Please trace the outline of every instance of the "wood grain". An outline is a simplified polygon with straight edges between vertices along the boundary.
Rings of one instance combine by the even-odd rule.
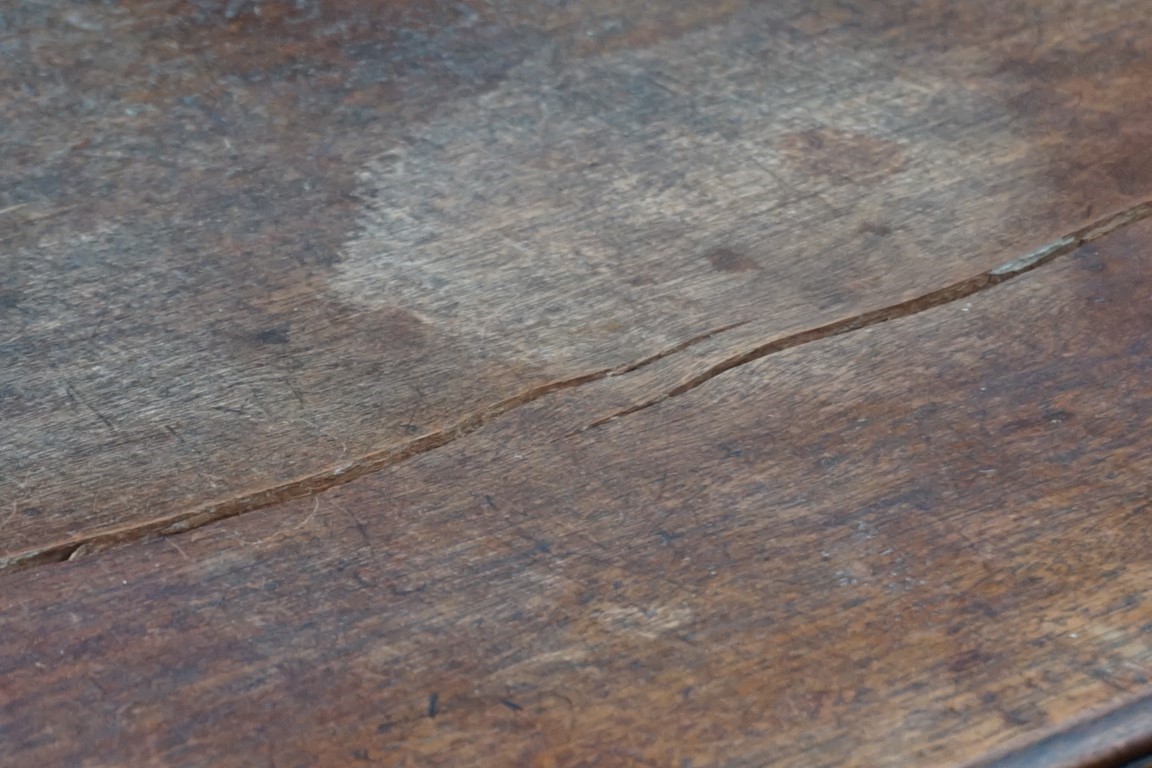
[[[890,766],[961,765],[1017,740],[1044,737],[1088,710],[1147,696],[1152,663],[1148,508],[1152,434],[1151,365],[1152,222],[1134,223],[1034,271],[954,303],[739,365],[678,396],[589,430],[572,430],[629,380],[628,373],[557,392],[522,406],[452,443],[323,494],[72,562],[0,575],[0,745],[6,764],[169,765],[463,765]]]
[[[648,383],[585,415],[584,425],[627,408],[761,344],[935,292],[1041,248],[1088,224],[1152,197],[1146,43],[1152,27],[1144,2],[1005,2],[988,9],[944,3],[674,2],[267,2],[150,0],[83,5],[56,1],[9,4],[0,32],[0,397],[0,565],[58,560],[107,541],[225,516],[315,489],[316,481],[401,460],[564,384],[581,383],[661,358]]]
[[[970,768],[1149,768],[1152,764],[1152,696],[1144,695],[1121,706],[1090,713],[1079,721],[1057,730],[1042,739],[1015,745],[976,761]]]

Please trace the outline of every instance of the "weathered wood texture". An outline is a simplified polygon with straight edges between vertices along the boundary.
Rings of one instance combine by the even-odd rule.
[[[1148,477],[1152,476],[1152,303],[1152,223],[1131,225],[1029,273],[960,301],[739,365],[678,396],[592,429],[573,431],[630,379],[627,374],[550,394],[436,450],[320,495],[67,563],[3,575],[0,590],[0,711],[6,764],[327,765],[458,765],[891,766],[958,765],[1018,738],[1043,735],[1093,707],[1111,705],[1147,691],[1152,670],[1152,612]]]
[[[450,438],[551,385],[629,368],[719,329],[729,329],[648,371],[654,393],[774,339],[913,299],[962,281],[1152,195],[1149,16],[1145,2],[734,2],[294,2],[129,1],[111,4],[3,0],[0,34],[0,566],[58,559],[116,538],[222,516],[311,490]]]
[[[1152,694],[1147,694],[1121,706],[1090,714],[1079,721],[1057,731],[1042,739],[1022,742],[985,757],[972,764],[969,768],[1152,768]]]

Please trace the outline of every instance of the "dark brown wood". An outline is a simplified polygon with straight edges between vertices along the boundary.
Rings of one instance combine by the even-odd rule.
[[[1152,762],[1152,695],[1147,695],[1101,713],[1095,713],[1070,726],[1056,731],[1040,740],[1008,748],[1002,752],[977,761],[971,768],[1150,768]]]
[[[630,373],[553,392],[439,448],[314,497],[255,511],[185,533],[0,577],[0,729],[6,764],[322,765],[468,765],[885,766],[962,765],[1017,740],[1043,737],[1087,711],[1147,695],[1152,664],[1148,477],[1152,474],[1151,348],[1152,222],[1133,223],[1033,271],[955,302],[739,364],[678,395],[591,429],[578,428],[615,402]]]
[[[153,531],[187,527],[298,495],[401,460],[555,388],[633,369],[660,356],[646,398],[771,341],[910,301],[974,277],[1151,197],[1148,18],[1145,2],[861,3],[621,2],[276,2],[145,0],[85,5],[8,3],[0,18],[0,500],[3,504],[0,567],[45,563]],[[645,402],[616,389],[617,399],[601,416]]]
[[[1152,145],[1152,21],[1143,2],[647,2],[148,0],[95,4],[0,2],[0,765],[598,765],[1119,766],[1151,745],[1152,604],[1148,603],[1151,277]]]

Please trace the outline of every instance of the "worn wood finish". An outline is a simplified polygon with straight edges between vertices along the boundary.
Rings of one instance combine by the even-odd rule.
[[[556,386],[621,371],[702,340],[645,371],[652,381],[589,419],[626,409],[772,340],[911,300],[972,277],[1152,195],[1146,43],[1152,27],[1145,2],[1004,2],[985,9],[947,3],[673,2],[234,2],[135,0],[115,5],[9,0],[0,17],[0,516],[0,566],[56,560],[145,532],[200,523],[312,491],[446,440]]]
[[[1152,768],[1152,695],[1147,694],[1121,706],[1094,713],[1041,739],[1024,742],[978,760],[968,768]]]
[[[959,301],[739,365],[680,395],[592,429],[573,430],[630,378],[627,374],[552,393],[440,448],[323,494],[69,563],[6,574],[0,583],[0,713],[6,764],[279,765],[468,765],[885,766],[960,765],[1017,739],[1047,734],[1086,711],[1147,693],[1152,662],[1152,614],[1148,479],[1152,471],[1151,222],[1130,225],[1043,267]]]

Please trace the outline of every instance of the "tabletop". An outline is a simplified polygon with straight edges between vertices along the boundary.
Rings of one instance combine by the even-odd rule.
[[[1152,276],[1143,267],[1152,251],[1152,16],[1139,0],[833,1],[529,0],[0,0],[0,760],[4,765],[325,766],[1121,766],[1152,752],[1152,490]]]

